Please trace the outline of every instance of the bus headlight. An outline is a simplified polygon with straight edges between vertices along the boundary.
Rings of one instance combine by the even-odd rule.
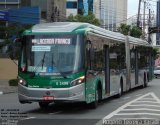
[[[85,76],[81,76],[83,77],[79,77],[79,78],[74,80],[71,82],[71,86],[75,86],[85,82]]]
[[[20,78],[18,82],[20,84],[24,86],[28,85],[27,84],[25,80]]]

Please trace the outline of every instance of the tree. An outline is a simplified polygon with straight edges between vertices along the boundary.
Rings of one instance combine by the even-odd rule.
[[[23,31],[27,29],[31,28],[32,25],[11,25],[7,27],[3,26],[1,26],[0,29],[3,29],[3,32],[0,32],[1,39],[3,39],[3,42],[0,43],[0,49],[4,47],[4,46],[8,46],[8,49],[6,53],[10,58],[12,54],[13,56],[13,54],[16,50],[16,53],[15,58],[17,59],[19,54],[17,53],[19,53],[19,49],[18,47],[14,48],[13,49],[13,44],[15,44],[14,41],[16,38],[20,37]]]
[[[142,36],[142,31],[139,27],[135,26],[130,27],[132,26],[130,25],[124,24],[122,23],[118,29],[119,31],[120,32],[125,35],[129,35],[134,37],[139,38]]]
[[[98,26],[100,26],[100,22],[95,16],[92,12],[89,12],[89,14],[85,16],[79,14],[75,16],[71,15],[68,17],[67,21],[72,22],[83,22],[92,24]]]

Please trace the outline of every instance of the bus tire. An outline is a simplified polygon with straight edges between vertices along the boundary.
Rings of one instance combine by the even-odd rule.
[[[102,90],[101,81],[100,83],[99,81],[97,90],[98,92],[98,102],[101,102],[102,100]]]
[[[98,105],[98,97],[99,99],[98,94],[98,88],[95,93],[95,101],[88,104],[89,108],[92,109],[96,109]]]
[[[147,87],[148,85],[148,80],[146,78],[146,74],[144,74],[144,87]]]
[[[151,81],[150,80],[149,73],[147,73],[147,82]]]
[[[122,96],[123,92],[123,80],[121,78],[120,83],[120,87],[118,91],[118,95],[117,93],[116,98],[120,98]]]
[[[39,102],[39,105],[41,109],[46,109],[49,105],[49,103],[47,102]]]

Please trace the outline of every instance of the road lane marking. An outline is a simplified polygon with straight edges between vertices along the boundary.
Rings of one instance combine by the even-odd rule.
[[[125,120],[158,120],[155,118],[144,117],[140,118],[134,118],[130,117],[132,118],[125,118]]]
[[[59,114],[57,113],[62,113],[62,111],[56,111],[58,112],[48,113],[50,115]]]
[[[140,96],[137,98],[123,105],[116,110],[112,112],[108,115],[106,116],[101,120],[96,123],[96,125],[102,125],[105,119],[106,120],[107,120],[113,117],[114,116],[122,115],[123,116],[127,114],[128,116],[128,113],[119,113],[119,112],[124,110],[128,111],[127,110],[126,108],[132,106],[132,107],[136,106],[134,107],[138,106],[136,107],[141,106],[143,106],[143,109],[142,107],[141,109],[140,107],[140,111],[141,111],[145,109],[146,111],[146,108],[144,108],[144,107],[144,105],[145,106],[149,108],[150,107],[158,107],[159,109],[160,105],[159,107],[160,103],[160,99],[152,92],[146,94],[141,96],[139,95],[142,95],[140,94],[135,96]],[[118,119],[129,119],[127,120],[132,119],[130,120],[134,119],[138,120],[141,119],[139,120],[143,119],[141,120],[147,119],[148,121],[148,119],[152,120],[151,119],[155,120],[157,119],[148,117],[149,116],[160,116],[160,114],[152,113],[139,113],[133,114],[135,113],[130,113],[129,117],[130,116],[135,115],[141,115],[141,117],[137,118],[115,118]],[[159,105],[143,104],[135,105],[131,104],[137,101],[144,100],[146,99],[158,102],[159,104]],[[149,111],[154,111],[154,109],[147,109]],[[148,118],[144,117],[143,115],[147,115],[147,117]],[[152,96],[152,98],[146,97],[148,96]],[[135,111],[133,110],[135,109],[131,110],[129,111]],[[157,112],[158,110],[155,109]]]
[[[150,94],[158,101],[156,102],[159,102],[160,104],[160,99],[153,93]]]
[[[133,103],[149,103],[160,104],[159,102],[147,101],[137,101]]]
[[[119,112],[123,109],[124,109],[134,102],[135,102],[143,98],[152,94],[153,93],[148,93],[135,99],[123,105],[116,110],[111,113],[103,118],[104,119],[109,119],[115,115],[115,114],[119,114],[117,113]]]
[[[136,108],[138,109],[124,109],[121,111],[151,111],[160,112],[160,110],[154,109],[141,108]]]
[[[126,115],[124,116],[133,115],[149,115],[153,116],[151,115],[160,116],[160,114],[154,113],[117,113],[119,114],[114,114],[114,117],[116,115],[117,116],[118,115],[123,116]],[[137,117],[137,119],[138,119],[138,118]]]
[[[130,105],[128,106],[135,107],[141,107],[139,106],[145,107],[143,106],[148,107],[160,107],[159,105],[155,105],[143,104],[139,104],[137,105]]]
[[[155,101],[155,99],[151,98],[144,98],[140,100],[150,100]]]
[[[29,117],[27,118],[21,119],[23,120],[34,119],[37,117]]]

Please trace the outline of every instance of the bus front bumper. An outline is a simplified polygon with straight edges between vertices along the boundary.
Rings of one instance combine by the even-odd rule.
[[[49,88],[51,89],[43,88],[29,88],[20,84],[18,86],[18,93],[19,101],[22,103],[30,103],[36,101],[34,102],[46,101],[55,102],[53,101],[57,102],[55,101],[62,102],[81,102],[85,101],[85,85],[83,82],[82,84],[68,88]],[[47,100],[43,97],[52,97],[54,98],[50,100],[50,99]]]

